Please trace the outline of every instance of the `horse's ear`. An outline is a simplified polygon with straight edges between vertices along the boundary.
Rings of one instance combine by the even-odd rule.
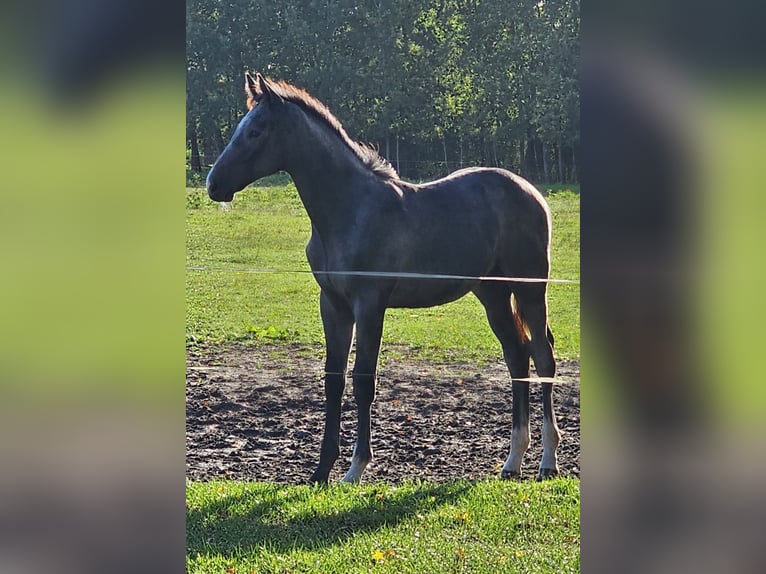
[[[282,103],[283,101],[282,97],[277,94],[272,88],[266,79],[259,73],[257,73],[256,76],[258,83],[258,89],[261,94],[271,103]]]
[[[245,72],[245,91],[247,95],[247,105],[248,109],[252,109],[256,104],[262,95],[258,84],[249,73]]]

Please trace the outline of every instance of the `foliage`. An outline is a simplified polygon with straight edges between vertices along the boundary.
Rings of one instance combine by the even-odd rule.
[[[320,573],[379,572],[406,573],[435,572],[579,572],[579,480],[557,479],[541,483],[488,480],[472,483],[461,481],[440,484],[408,483],[395,486],[382,484],[356,486],[340,484],[323,487],[297,486],[234,482],[188,483],[187,488],[187,571],[193,574],[212,572],[315,572]]]
[[[203,171],[196,171],[191,169],[187,165],[186,174],[186,186],[192,188],[197,188],[205,186],[205,180],[207,176],[207,170]],[[187,197],[187,207],[189,206],[189,202]]]
[[[186,280],[187,342],[256,342],[266,339],[318,345],[324,342],[318,308],[318,287],[310,273],[304,250],[312,229],[294,186],[250,187],[238,195],[228,212],[208,199],[203,189],[189,189],[187,193],[187,218],[187,265],[213,268],[205,271],[188,270]],[[381,362],[397,359],[402,352],[437,361],[469,360],[485,363],[501,360],[500,348],[487,323],[483,308],[472,294],[450,304],[426,309],[393,309],[388,311],[385,326]],[[552,277],[579,279],[579,195],[563,189],[548,196],[554,219],[552,255]],[[559,358],[579,358],[579,285],[551,285],[548,296],[552,329],[556,338],[556,353]],[[292,270],[299,273],[236,273],[232,268]]]
[[[187,7],[187,133],[193,169],[203,169],[220,153],[244,111],[243,72],[256,71],[303,86],[330,107],[355,139],[374,142],[405,178],[415,179],[442,175],[464,165],[499,165],[521,173],[533,181],[576,181],[579,138],[579,101],[577,83],[579,43],[579,0],[313,0],[305,3],[288,0],[188,0]]]

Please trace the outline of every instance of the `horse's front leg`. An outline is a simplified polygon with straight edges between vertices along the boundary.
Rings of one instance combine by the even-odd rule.
[[[354,324],[353,315],[345,302],[333,298],[323,291],[320,297],[320,308],[326,343],[325,384],[326,409],[325,426],[318,467],[310,479],[311,482],[327,482],[331,470],[340,453],[339,437],[341,420],[341,404],[345,383],[345,377]]]
[[[358,305],[355,310],[356,322],[356,358],[353,373],[353,389],[358,411],[358,417],[357,438],[350,467],[343,480],[345,482],[359,482],[364,471],[373,458],[371,443],[371,406],[375,398],[376,374],[377,363],[382,333],[385,309],[362,305]]]

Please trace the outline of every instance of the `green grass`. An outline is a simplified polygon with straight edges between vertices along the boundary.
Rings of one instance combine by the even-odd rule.
[[[467,572],[480,573],[515,572],[579,572],[579,480],[557,479],[542,483],[489,480],[472,483],[461,481],[441,484],[407,483],[396,486],[381,484],[357,486],[339,484],[328,487],[285,486],[257,483],[219,482],[187,484],[187,572],[192,573],[338,573],[375,572],[386,573]]]
[[[319,290],[311,274],[257,274],[226,271],[187,271],[187,342],[191,344],[273,340],[321,346],[323,339],[318,308]],[[203,189],[187,189],[187,265],[292,270],[309,270],[304,251],[310,234],[310,224],[293,185],[276,183],[268,187],[252,187],[237,196],[230,211],[225,211],[206,197]],[[472,294],[458,301],[430,309],[394,309],[387,312],[381,360],[395,359],[402,351],[413,357],[438,361],[463,360],[484,363],[499,360],[500,347],[490,330],[482,307]],[[552,189],[548,198],[554,217],[554,234],[552,250],[552,277],[579,279],[579,195],[575,186],[573,190]],[[556,353],[559,358],[578,358],[580,345],[579,285],[550,285],[549,298],[551,324],[556,340]]]

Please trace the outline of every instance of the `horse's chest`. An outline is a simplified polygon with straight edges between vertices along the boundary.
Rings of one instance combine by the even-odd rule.
[[[307,246],[306,251],[307,258],[310,266],[320,287],[324,290],[331,290],[338,291],[342,290],[343,275],[337,273],[346,269],[343,255],[330,245],[325,244],[319,235],[315,232],[312,236]]]

